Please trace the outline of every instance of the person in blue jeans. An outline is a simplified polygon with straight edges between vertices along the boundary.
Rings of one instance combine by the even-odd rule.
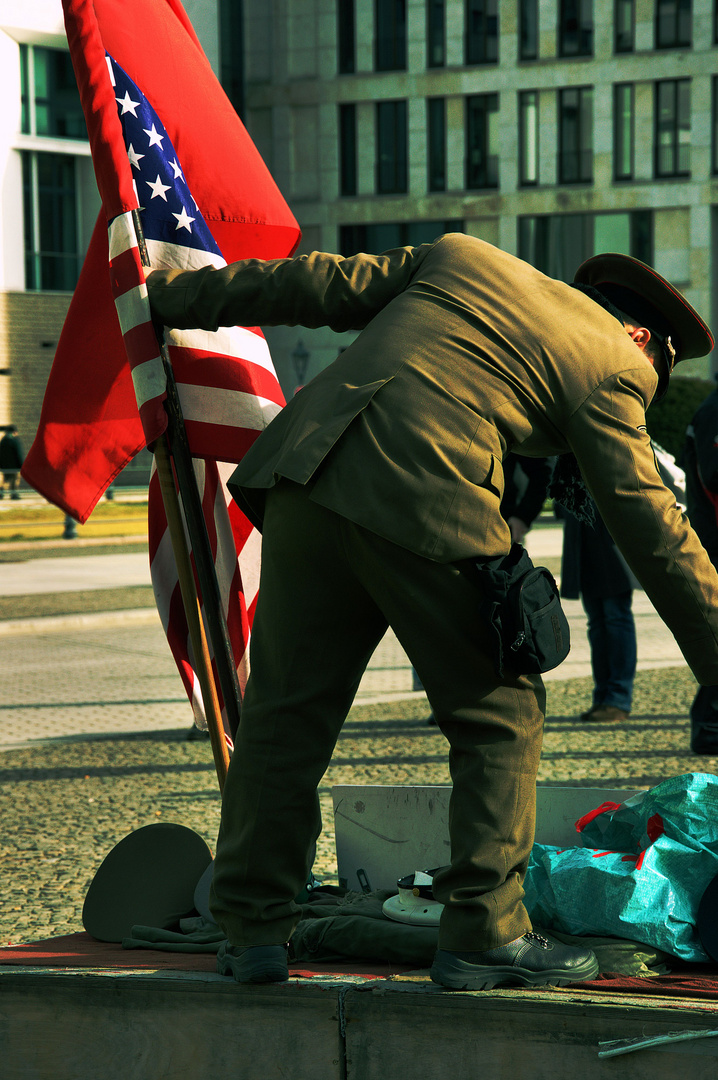
[[[637,645],[635,625],[632,609],[633,581],[605,525],[596,510],[594,523],[589,524],[565,513],[560,593],[563,598],[576,599],[580,596],[588,621],[588,631],[594,687],[591,707],[581,714],[581,720],[589,722],[623,722],[630,715],[637,658]]]

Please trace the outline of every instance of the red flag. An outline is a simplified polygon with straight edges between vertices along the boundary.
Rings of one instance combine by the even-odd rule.
[[[247,257],[272,258],[291,254],[299,239],[298,227],[261,158],[215,78],[179,0],[64,0],[66,26],[92,146],[93,160],[107,222],[138,205],[105,52],[128,74],[154,108],[171,140],[184,177],[226,261]],[[85,521],[99,498],[126,463],[146,444],[108,273],[108,245],[106,225],[97,224],[61,336],[46,393],[39,430],[22,469],[31,485],[80,521]]]
[[[132,214],[138,207],[152,267],[222,265],[225,259],[290,255],[299,238],[298,227],[212,72],[178,0],[63,0],[68,38],[82,100],[103,207],[61,337],[46,394],[39,432],[25,463],[24,476],[48,498],[84,522],[112,478],[141,447],[157,438],[166,425],[164,376],[154,333]],[[230,328],[215,333],[170,331],[168,341],[193,456],[211,459],[195,463],[213,558],[241,690],[248,674],[247,647],[259,580],[259,536],[229,498],[225,482],[233,467],[215,458],[237,461],[284,403],[263,335],[256,329]],[[150,482],[149,527],[151,569],[158,609],[198,722],[203,724],[204,714],[159,486],[154,476]]]

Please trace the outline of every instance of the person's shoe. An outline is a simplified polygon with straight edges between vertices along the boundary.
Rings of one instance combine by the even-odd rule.
[[[288,981],[287,945],[261,945],[242,947],[223,943],[218,950],[217,959],[217,970],[219,974],[233,977],[238,983],[251,983],[256,984]]]
[[[531,931],[503,946],[481,952],[453,952],[440,950],[436,953],[430,973],[432,981],[452,989],[463,990],[482,990],[502,986],[536,986],[545,985],[560,986],[593,978],[598,974],[599,966],[594,953],[591,949],[564,945],[554,940]]]
[[[629,712],[614,706],[606,705],[602,705],[593,708],[585,713],[581,714],[581,719],[588,722],[602,722],[619,723],[624,721],[629,717]]]

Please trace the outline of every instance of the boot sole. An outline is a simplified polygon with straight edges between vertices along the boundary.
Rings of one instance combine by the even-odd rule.
[[[599,966],[595,958],[569,971],[562,969],[551,969],[535,972],[525,968],[509,966],[484,966],[474,965],[451,956],[436,958],[430,972],[431,980],[450,989],[479,991],[500,987],[523,986],[563,986],[593,978],[598,974]]]

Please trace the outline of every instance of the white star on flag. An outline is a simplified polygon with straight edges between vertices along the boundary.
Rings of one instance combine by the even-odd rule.
[[[156,181],[145,181],[145,182],[152,192],[152,198],[161,197],[166,203],[167,199],[165,192],[171,190],[171,185],[163,185],[161,177],[158,173]]]
[[[183,206],[181,214],[174,213],[172,214],[177,220],[176,231],[181,228],[185,228],[190,232],[192,231],[191,224],[195,219],[194,217],[190,217]]]
[[[132,144],[130,143],[128,147],[128,157],[132,166],[141,171],[141,167],[139,164],[140,160],[146,155],[137,153],[134,149]]]
[[[129,112],[136,117],[137,115],[136,110],[139,106],[141,102],[134,101],[130,98],[129,91],[126,91],[124,99],[116,98],[116,99],[122,110],[121,115],[123,115]]]
[[[161,148],[162,146],[163,136],[157,132],[154,122],[151,129],[143,129],[145,134],[149,137],[149,146],[157,145]]]

